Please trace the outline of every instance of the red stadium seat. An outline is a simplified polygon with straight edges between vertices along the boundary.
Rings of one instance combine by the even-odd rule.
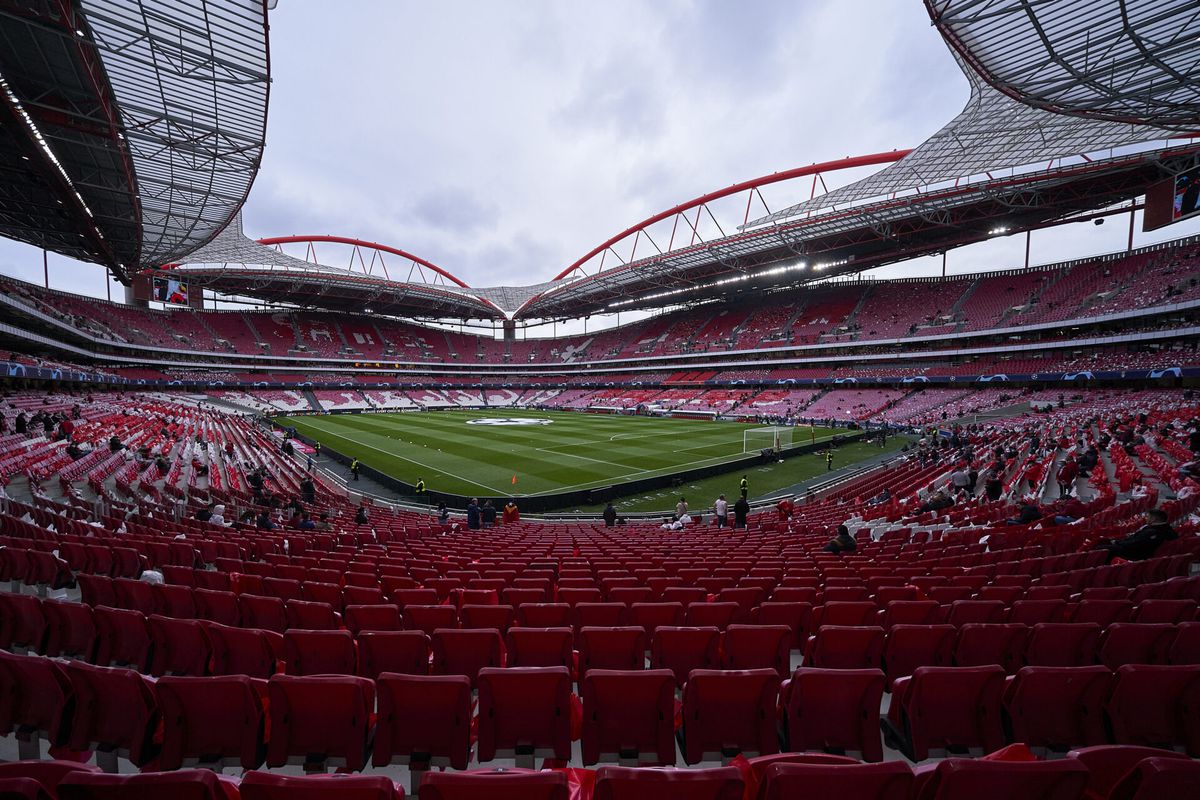
[[[210,771],[189,769],[172,772],[156,772],[141,774],[121,775],[83,772],[74,772],[64,777],[57,790],[59,800],[157,800],[167,796],[175,800],[227,800],[238,797],[236,788],[226,784]]]
[[[208,590],[198,588],[193,591],[193,597],[196,603],[198,618],[223,625],[235,627],[241,624],[241,614],[237,595],[229,591]]]
[[[277,597],[242,594],[238,596],[238,605],[242,625],[282,634],[288,627],[288,622],[285,601]]]
[[[877,615],[877,609],[874,603],[869,601],[857,602],[828,602],[813,609],[813,628],[818,629],[823,626],[839,626],[846,627],[871,626],[876,623]]]
[[[826,798],[845,798],[849,800],[908,800],[913,782],[913,772],[902,762],[866,764],[813,764],[780,762],[771,765],[765,771],[758,796],[762,800],[786,800],[799,797]]]
[[[503,645],[498,631],[490,629],[436,629],[431,637],[432,649],[432,673],[438,675],[466,675],[474,688],[480,669],[503,666]]]
[[[1111,686],[1112,675],[1105,666],[1085,667],[1026,667],[1018,671],[1006,689],[1003,700],[1005,712],[1015,740],[1036,747],[1060,750],[1104,744],[1108,741],[1103,712],[1104,702]]]
[[[605,766],[596,771],[594,800],[741,800],[744,789],[742,777],[736,768],[728,767],[689,770],[681,769],[654,769]]]
[[[925,760],[931,748],[980,748],[986,754],[1004,745],[1004,736],[1000,718],[1001,697],[1004,687],[1004,670],[997,666],[978,667],[919,667],[911,677],[898,679],[893,686],[893,696],[886,720],[889,737],[912,761]]]
[[[563,627],[571,624],[572,607],[564,603],[522,603],[517,608],[517,616],[518,624],[524,627]]]
[[[416,675],[425,675],[429,673],[430,638],[420,631],[368,631],[358,635],[358,675],[375,680],[382,672]]]
[[[678,627],[684,624],[685,611],[682,605],[678,603],[636,603],[629,607],[628,619],[630,625],[642,626],[648,637],[653,638],[654,632],[660,627]]]
[[[294,629],[284,633],[285,658],[288,675],[354,675],[356,662],[355,641],[348,630],[304,630]]]
[[[396,631],[403,630],[403,624],[398,607],[390,604],[378,604],[374,605],[346,605],[344,613],[344,622],[348,630],[356,636],[363,631]]]
[[[259,768],[265,757],[265,718],[261,694],[250,678],[243,676],[211,677],[167,677],[160,679],[155,685],[163,722],[162,746],[158,763],[159,769],[170,770],[199,765],[210,768],[237,766],[249,770]]]
[[[1009,609],[1006,621],[1014,624],[1018,623],[1030,626],[1042,623],[1060,623],[1066,620],[1068,605],[1066,599],[1026,599],[1015,601]]]
[[[684,761],[691,765],[710,758],[730,758],[738,754],[763,755],[777,753],[779,744],[775,728],[775,711],[780,681],[775,670],[726,671],[697,669],[691,672],[683,690],[683,720],[681,732]]]
[[[65,666],[75,696],[76,706],[67,745],[71,750],[98,750],[111,755],[123,756],[140,768],[155,755],[153,737],[160,718],[152,684],[136,672],[126,669],[99,667],[72,661]],[[107,771],[115,771],[115,759],[106,766]]]
[[[888,688],[898,678],[911,675],[916,668],[923,666],[947,666],[951,664],[956,640],[957,630],[953,624],[940,625],[896,625],[887,634],[882,657]]]
[[[21,758],[40,758],[39,739],[44,738],[53,746],[63,746],[69,733],[74,709],[74,689],[64,665],[51,659],[33,656],[17,656],[0,651],[0,735],[16,734],[19,753]]]
[[[1083,600],[1076,608],[1071,619],[1074,623],[1096,623],[1102,628],[1114,623],[1127,621],[1131,618],[1133,611],[1133,603],[1127,600]]]
[[[1180,599],[1149,599],[1141,602],[1133,614],[1132,621],[1138,623],[1162,623],[1177,624],[1186,622],[1194,619],[1197,611],[1197,604],[1196,600]]]
[[[951,604],[946,620],[950,624],[956,627],[960,627],[965,624],[996,624],[1004,622],[1006,609],[1004,603],[999,601],[977,600],[960,600]]]
[[[487,667],[480,670],[478,677],[479,721],[478,758],[482,763],[500,757],[516,757],[519,765],[528,765],[537,757],[566,760],[571,757],[570,732],[570,673],[565,667],[523,667],[500,669]]]
[[[514,770],[471,770],[463,772],[430,772],[425,775],[420,786],[419,800],[510,800],[570,800],[566,773],[518,769]]]
[[[154,601],[155,613],[167,617],[172,617],[178,619],[193,619],[198,615],[192,588],[187,586],[166,584],[152,584],[151,590]]]
[[[403,608],[403,622],[406,630],[419,630],[432,637],[436,629],[453,629],[459,627],[458,612],[453,606],[441,605],[416,606],[410,605]]]
[[[212,675],[245,675],[252,678],[267,679],[277,672],[279,662],[284,658],[284,645],[282,636],[277,633],[255,629],[230,627],[207,622],[206,628],[212,651]]]
[[[739,617],[740,606],[734,602],[714,602],[712,603],[694,603],[686,607],[685,615],[686,625],[690,627],[715,627],[723,631]]]
[[[878,669],[825,669],[802,667],[795,672],[794,677],[783,686],[781,704],[784,714],[786,739],[789,751],[860,751],[863,761],[878,762],[883,758],[880,730],[880,706],[885,683],[885,675]]]
[[[1128,745],[1101,745],[1073,750],[1068,755],[1084,764],[1089,769],[1089,780],[1084,795],[1087,800],[1108,800],[1114,786],[1142,761],[1151,758],[1169,758],[1188,761],[1188,757],[1184,754],[1158,748],[1143,747]]]
[[[203,622],[193,619],[179,619],[156,615],[151,615],[145,622],[152,648],[150,672],[154,676],[173,675],[206,675],[211,657],[211,645]]]
[[[917,787],[912,796],[912,800],[987,800],[993,798],[1027,798],[1031,800],[1081,800],[1088,780],[1088,769],[1073,759],[1039,762],[988,761],[980,759],[950,758],[929,766],[924,781],[919,769]]]
[[[764,668],[774,669],[782,679],[790,675],[791,627],[783,625],[749,625],[733,624],[724,632],[722,668],[732,670],[744,670]]]
[[[1004,624],[966,624],[959,629],[955,646],[954,663],[958,666],[982,666],[993,664],[1001,665],[1008,674],[1014,674],[1024,664],[1024,653],[1029,630],[1024,624],[1008,623]]]
[[[86,661],[91,661],[95,644],[96,632],[93,611],[87,604],[52,600],[44,600],[42,604],[42,612],[46,621],[46,636],[42,651],[44,655],[51,657],[76,658]]]
[[[1165,748],[1182,747],[1193,757],[1200,757],[1200,666],[1128,665],[1119,668],[1107,704],[1107,713],[1115,743]]]
[[[675,679],[671,670],[632,671],[592,669],[581,682],[581,694],[584,710],[582,741],[583,762],[587,766],[604,760],[660,766],[675,764],[674,715]]]
[[[506,639],[507,665],[514,667],[544,667],[561,666],[569,669],[573,667],[574,636],[571,628],[538,628],[514,627],[509,629]]]
[[[340,626],[340,617],[329,604],[295,600],[286,600],[285,605],[285,610],[288,628],[317,631],[336,631]]]
[[[624,627],[584,627],[579,630],[578,639],[579,661],[578,665],[581,678],[591,669],[622,670],[636,670],[643,669],[645,665],[646,639],[643,628],[636,626]]]
[[[942,607],[936,601],[920,600],[891,601],[883,610],[879,623],[885,630],[899,624],[923,625],[940,623],[942,619]]]
[[[876,669],[881,667],[882,652],[886,643],[883,628],[872,626],[846,626],[824,625],[817,629],[816,634],[806,643],[804,664],[816,667],[839,669]]]
[[[1123,778],[1114,787],[1109,796],[1110,800],[1157,800],[1161,798],[1180,798],[1200,796],[1200,763],[1165,757],[1143,759]]]
[[[792,649],[802,649],[810,634],[812,606],[808,603],[800,602],[780,602],[768,601],[758,606],[753,616],[754,624],[763,625],[786,625],[792,630],[791,643]]]
[[[104,666],[124,666],[140,671],[148,671],[151,644],[145,618],[140,611],[110,608],[102,606],[93,610],[96,627],[96,648],[94,658],[95,663]]]
[[[57,760],[32,760],[11,762],[0,764],[0,782],[18,778],[36,783],[39,788],[48,797],[57,799],[57,789],[62,780],[69,775],[76,772],[91,773],[101,772],[98,767],[73,761]],[[4,790],[0,787],[0,796],[4,796]]]
[[[1177,626],[1175,638],[1168,653],[1168,663],[1173,664],[1193,664],[1200,665],[1200,622],[1186,622]]]
[[[1031,666],[1087,666],[1094,663],[1101,629],[1100,625],[1094,623],[1040,623],[1033,626],[1026,643],[1025,662]]]
[[[144,615],[155,613],[155,599],[151,584],[135,579],[120,578],[113,581],[113,587],[116,603],[114,607],[122,609],[138,611]]]
[[[451,767],[458,770],[467,769],[471,746],[472,702],[470,681],[464,676],[455,675],[443,676],[407,675],[384,673],[375,680],[379,707],[372,762],[377,768],[395,763],[408,764],[412,770],[419,771],[435,767]]]
[[[1113,623],[1100,635],[1097,658],[1109,669],[1114,671],[1124,664],[1167,664],[1169,651],[1176,637],[1177,625],[1169,623],[1132,623]]]
[[[514,610],[511,606],[495,604],[491,605],[463,605],[459,613],[463,629],[476,628],[489,628],[497,630],[502,634],[506,633],[512,625],[515,614]]]
[[[42,607],[44,602],[35,596],[0,593],[0,649],[11,650],[17,649],[41,652],[47,629],[47,621]]]
[[[267,750],[267,765],[273,768],[298,763],[309,769],[336,766],[352,771],[360,771],[368,761],[372,715],[375,699],[374,683],[366,679],[348,676],[308,676],[274,675],[269,682],[270,733]]]
[[[404,792],[386,777],[377,775],[364,775],[356,776],[341,774],[299,777],[262,772],[250,772],[242,778],[238,787],[242,800],[332,800],[402,800]]]
[[[650,667],[656,669],[662,668],[669,669],[675,674],[678,685],[682,686],[693,669],[715,669],[719,667],[721,635],[719,630],[714,627],[704,628],[660,627],[656,632],[651,642]]]

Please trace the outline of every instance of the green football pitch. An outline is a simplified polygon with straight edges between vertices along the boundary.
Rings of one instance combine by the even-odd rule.
[[[744,431],[763,427],[756,424],[512,409],[280,417],[276,421],[370,467],[412,485],[421,477],[429,490],[463,495],[526,496],[601,487],[726,462],[743,457]],[[826,441],[836,433],[829,429],[800,427],[793,431],[793,445]]]

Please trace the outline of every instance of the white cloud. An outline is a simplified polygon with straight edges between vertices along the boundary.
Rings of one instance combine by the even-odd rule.
[[[389,244],[422,256],[475,285],[526,284],[548,279],[606,238],[651,214],[734,182],[810,163],[916,145],[960,110],[968,87],[919,3],[873,0],[837,3],[787,0],[659,0],[655,2],[558,0],[342,3],[333,14],[328,4],[285,0],[271,16],[273,86],[265,158],[244,214],[250,235],[337,234]],[[1100,228],[1080,224],[1032,235],[1034,263],[1123,248],[1125,228],[1118,217]],[[1025,237],[1012,236],[950,253],[951,271],[1021,265]],[[52,284],[104,296],[100,269],[52,257]],[[40,251],[0,241],[0,271],[40,281]],[[798,180],[762,190],[772,210],[808,197],[809,183]],[[889,275],[940,271],[940,259],[887,267]],[[1157,240],[1200,230],[1196,223],[1167,228]]]

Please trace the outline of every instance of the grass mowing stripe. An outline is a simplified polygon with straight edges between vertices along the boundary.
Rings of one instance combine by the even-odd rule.
[[[566,489],[606,486],[636,477],[675,473],[693,466],[716,464],[743,456],[743,431],[758,426],[737,423],[564,412],[544,412],[507,408],[499,409],[294,417],[281,420],[375,469],[410,483],[422,476],[431,489],[469,495],[479,491],[507,495],[510,476],[518,474],[520,495],[543,495]],[[550,424],[512,425],[467,425],[471,419],[550,419]],[[830,435],[823,428],[821,441]]]

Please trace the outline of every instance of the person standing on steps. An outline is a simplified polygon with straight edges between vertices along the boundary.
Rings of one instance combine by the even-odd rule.
[[[747,527],[747,519],[750,508],[747,498],[744,495],[735,502],[734,509],[735,518],[734,527],[743,529]]]
[[[714,509],[718,528],[723,528],[728,526],[728,504],[723,493],[722,493],[714,503]]]

